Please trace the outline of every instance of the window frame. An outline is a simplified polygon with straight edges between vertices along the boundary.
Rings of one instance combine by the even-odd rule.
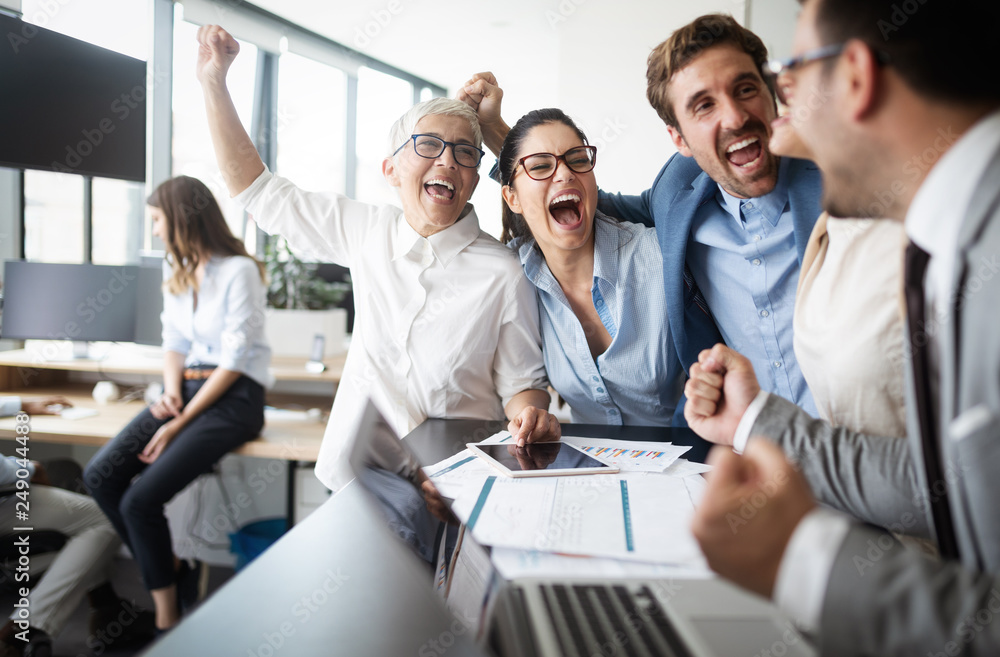
[[[147,0],[151,5],[152,54],[147,61],[148,79],[154,80],[147,98],[147,164],[145,192],[149,192],[172,175],[172,121],[173,51],[175,4],[196,15],[189,21],[198,24],[196,16],[223,10],[242,24],[251,24],[256,35],[265,35],[260,39],[249,38],[258,46],[257,81],[254,96],[251,137],[267,166],[273,170],[277,166],[278,60],[285,50],[341,70],[346,75],[345,176],[345,196],[354,197],[357,186],[358,69],[363,66],[401,79],[411,84],[413,104],[428,96],[437,97],[447,95],[444,87],[353,49],[249,3],[236,6],[228,0]],[[93,256],[93,176],[81,176],[83,180],[83,263],[91,263]],[[23,169],[15,169],[18,214],[12,218],[18,238],[18,256],[25,258],[25,190]],[[150,229],[142,212],[127,219],[129,229],[137,231],[140,248],[126,255],[127,262],[138,261],[142,244],[162,249],[160,242],[145,233]],[[268,236],[258,229],[255,252],[263,255]],[[244,212],[242,236],[249,219]]]

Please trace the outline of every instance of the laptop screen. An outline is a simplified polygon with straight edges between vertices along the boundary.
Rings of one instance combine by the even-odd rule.
[[[425,561],[432,564],[436,558],[435,549],[440,523],[428,510],[420,486],[425,478],[417,458],[386,421],[373,403],[368,402],[357,428],[356,435],[350,450],[349,461],[358,484],[362,486],[385,517],[389,528],[414,550]]]

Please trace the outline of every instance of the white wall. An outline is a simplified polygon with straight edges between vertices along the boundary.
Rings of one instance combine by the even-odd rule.
[[[761,37],[768,49],[770,59],[790,57],[794,29],[800,6],[797,0],[748,0],[748,17],[747,26]]]
[[[20,13],[21,9],[21,0],[0,0],[0,8],[3,8],[12,10],[15,12]]]

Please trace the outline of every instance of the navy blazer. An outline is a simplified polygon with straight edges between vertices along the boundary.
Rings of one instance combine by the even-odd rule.
[[[716,182],[703,172],[693,159],[675,153],[662,168],[651,188],[636,196],[600,192],[599,209],[606,214],[628,221],[656,227],[663,258],[664,275],[670,330],[685,372],[697,361],[699,352],[723,341],[720,333],[686,265],[686,251],[695,214],[701,205],[712,200],[718,189]],[[800,265],[813,227],[821,212],[821,177],[817,166],[809,161],[792,159],[787,171],[792,178],[788,186],[795,241]]]

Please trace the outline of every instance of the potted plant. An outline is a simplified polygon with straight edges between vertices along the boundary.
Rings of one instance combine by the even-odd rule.
[[[351,290],[350,282],[327,282],[317,276],[318,264],[304,262],[291,251],[285,239],[276,236],[267,242],[264,261],[269,279],[267,297],[269,308],[266,327],[268,339],[274,356],[310,356],[315,335],[322,334],[325,340],[324,356],[331,356],[343,352],[347,321],[347,311],[337,307]]]

